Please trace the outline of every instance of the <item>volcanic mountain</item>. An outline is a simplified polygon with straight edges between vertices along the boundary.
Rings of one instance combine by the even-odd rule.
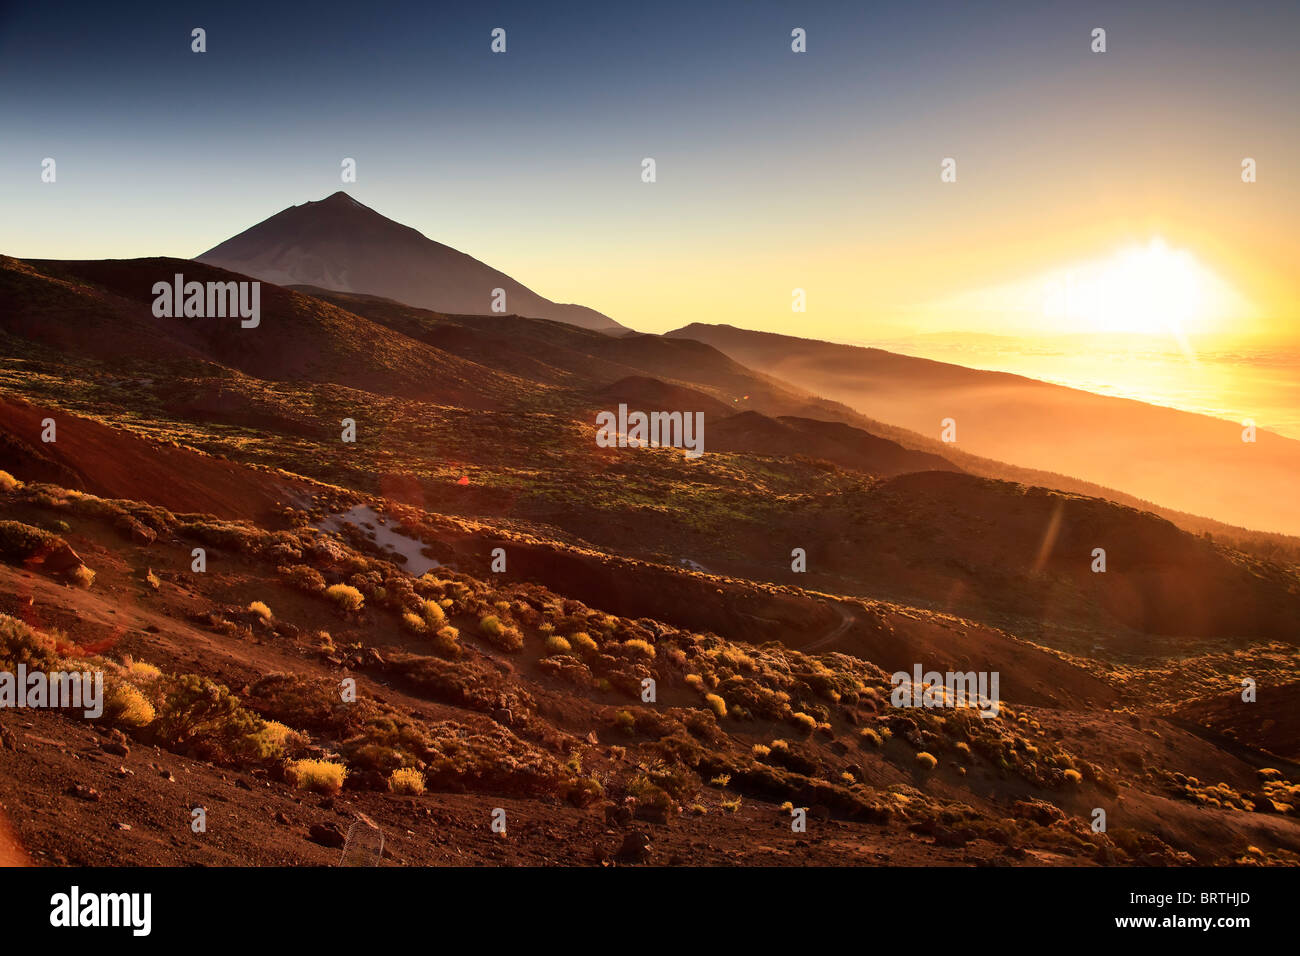
[[[463,314],[489,314],[495,289],[504,289],[506,308],[513,313],[558,321],[614,333],[624,328],[607,316],[581,305],[556,303],[537,294],[509,276],[464,253],[430,239],[410,227],[398,224],[340,191],[323,200],[290,207],[199,255],[196,260],[281,285],[305,284],[337,291],[378,295],[423,308]]]

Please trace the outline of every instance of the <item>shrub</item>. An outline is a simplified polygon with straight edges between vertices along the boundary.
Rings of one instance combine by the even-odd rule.
[[[71,575],[73,582],[83,589],[88,589],[92,586],[96,573],[84,564],[78,566],[72,570]]]
[[[156,716],[155,708],[145,695],[133,685],[124,681],[112,681],[106,688],[104,711],[109,722],[115,725],[136,728],[142,728],[152,723]]]
[[[158,576],[150,569],[148,569],[144,579],[151,589],[156,590],[160,589],[161,582]]]
[[[125,657],[122,665],[128,677],[135,683],[149,683],[161,677],[161,670],[155,666],[143,661],[135,661],[129,657]]]
[[[430,627],[440,627],[446,620],[446,615],[443,609],[436,601],[426,599],[423,603],[422,608],[425,619]]]
[[[300,759],[290,763],[287,769],[289,778],[301,789],[328,794],[337,794],[341,789],[348,770],[344,765],[325,760],[311,759]]]
[[[936,757],[927,752],[921,751],[915,755],[916,763],[927,770],[934,770],[938,762]]]
[[[644,657],[652,659],[656,656],[655,647],[646,641],[638,639],[632,639],[624,642],[623,646]]]
[[[697,674],[691,673],[685,675],[684,680],[687,685],[698,691],[703,691],[705,686],[703,679]]]
[[[635,732],[636,723],[634,715],[630,712],[626,710],[616,712],[614,719],[614,726],[622,732],[630,736]]]
[[[30,670],[50,670],[57,661],[57,641],[50,635],[33,629],[22,620],[0,613],[0,668],[14,672],[20,662]]]
[[[1064,771],[1065,780],[1070,784],[1077,786],[1082,782],[1082,775],[1079,771],[1072,769],[1068,769]]]
[[[880,749],[883,745],[883,739],[880,734],[871,728],[862,728],[859,732],[859,741],[861,745]]]
[[[269,623],[273,620],[273,615],[269,607],[263,601],[253,601],[248,605],[248,610],[259,617],[264,622]]]
[[[428,627],[424,619],[420,615],[410,611],[407,611],[402,614],[402,621],[404,626],[409,630],[415,633],[425,633]]]
[[[705,702],[719,719],[725,718],[727,714],[727,708],[724,699],[720,696],[713,693],[705,694]]]
[[[524,643],[522,634],[517,628],[503,626],[498,618],[494,615],[485,615],[480,620],[480,630],[495,647],[510,653],[516,653],[522,650]]]
[[[309,593],[320,593],[326,589],[326,583],[322,574],[314,568],[307,565],[298,565],[279,567],[278,572],[289,585]]]
[[[800,729],[807,733],[811,733],[817,728],[817,722],[815,718],[808,714],[803,712],[794,712],[791,717],[792,722]]]
[[[570,653],[572,648],[570,642],[564,638],[557,635],[552,635],[545,640],[545,648],[548,655],[561,655]]]
[[[264,721],[260,730],[254,733],[250,739],[251,748],[260,759],[273,759],[281,757],[288,751],[308,745],[309,740],[307,736],[278,721]]]
[[[350,585],[342,584],[336,584],[328,587],[325,592],[328,597],[335,602],[338,607],[346,612],[354,612],[360,610],[364,603],[364,597],[358,589]]]
[[[9,520],[0,520],[0,557],[10,561],[22,561],[35,554],[38,550],[57,545],[61,540],[58,536],[39,528],[21,522]]]
[[[6,471],[0,470],[0,492],[10,492],[15,490],[23,484],[16,479]]]
[[[441,656],[449,658],[459,658],[465,652],[459,643],[459,631],[453,626],[447,625],[440,628],[436,633],[433,639],[433,649]]]
[[[599,649],[598,644],[585,632],[579,631],[570,635],[568,639],[571,645],[577,649],[581,654],[590,654],[597,653]]]
[[[642,773],[632,780],[628,786],[628,793],[636,799],[636,814],[638,818],[649,820],[653,822],[666,823],[671,815],[676,809],[676,805],[670,794]]]
[[[165,746],[181,750],[201,750],[215,756],[230,756],[243,749],[248,738],[262,729],[261,721],[243,708],[239,701],[224,685],[199,675],[189,674],[167,678],[162,689],[162,705],[153,730]]]
[[[388,777],[389,789],[395,794],[419,795],[425,792],[425,782],[422,774],[413,768],[400,768],[393,771]]]
[[[605,796],[605,788],[599,780],[593,777],[580,777],[567,786],[565,796],[566,800],[575,806],[582,808]]]

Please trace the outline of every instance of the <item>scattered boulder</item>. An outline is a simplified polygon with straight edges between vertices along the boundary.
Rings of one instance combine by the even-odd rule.
[[[643,863],[649,859],[651,843],[649,835],[639,830],[631,830],[626,833],[620,847],[614,856],[621,863]]]
[[[1034,799],[1027,801],[1017,801],[1013,804],[1012,813],[1013,817],[1030,820],[1044,826],[1050,826],[1054,821],[1065,819],[1065,812],[1052,804],[1042,800]]]
[[[317,824],[311,826],[309,832],[309,839],[319,845],[329,848],[342,848],[346,841],[345,835],[341,832],[335,824]]]
[[[134,518],[128,515],[123,515],[115,521],[115,528],[124,536],[136,544],[146,545],[154,543],[157,537],[155,532]]]
[[[108,739],[101,743],[101,749],[108,753],[116,755],[124,758],[129,756],[130,752],[126,736],[119,730],[115,729],[111,731]]]

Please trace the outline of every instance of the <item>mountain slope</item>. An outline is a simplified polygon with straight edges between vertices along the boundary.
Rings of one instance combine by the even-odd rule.
[[[324,382],[386,394],[474,407],[495,407],[520,388],[519,380],[415,340],[332,304],[266,283],[262,284],[260,325],[242,329],[237,318],[160,318],[153,315],[153,284],[179,274],[198,282],[236,280],[242,277],[190,261],[163,258],[85,261],[29,261],[0,258],[0,331],[52,351],[65,359],[88,358],[120,363],[144,362],[157,374],[167,364],[191,370],[206,362],[271,381]]]
[[[909,472],[936,470],[959,470],[940,456],[907,449],[896,443],[845,424],[790,416],[771,418],[748,410],[711,424],[704,444],[711,451],[737,452],[779,457],[799,455],[830,461],[840,466],[879,476],[891,476]]]
[[[503,273],[466,254],[428,238],[412,228],[394,222],[340,191],[324,199],[288,208],[199,255],[197,260],[281,285],[307,284],[339,291],[379,295],[424,308],[468,314],[490,313],[494,289],[505,289],[508,311],[611,332],[623,329],[616,321],[584,306],[551,302]]]
[[[706,342],[741,363],[851,407],[872,418],[927,435],[938,435],[944,418],[957,422],[957,449],[1025,467],[1059,473],[1120,490],[1167,507],[1250,528],[1300,534],[1300,500],[1293,492],[1300,467],[1300,443],[1259,429],[1256,443],[1243,442],[1240,424],[1131,400],[1103,396],[1006,373],[985,371],[867,348],[699,323],[666,333],[668,337]]]

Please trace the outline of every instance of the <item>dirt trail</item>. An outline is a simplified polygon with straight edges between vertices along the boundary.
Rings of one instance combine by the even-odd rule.
[[[802,648],[803,653],[814,653],[832,644],[845,634],[858,619],[856,615],[841,605],[828,603],[828,605],[840,618],[840,622],[823,636],[809,643]]]

